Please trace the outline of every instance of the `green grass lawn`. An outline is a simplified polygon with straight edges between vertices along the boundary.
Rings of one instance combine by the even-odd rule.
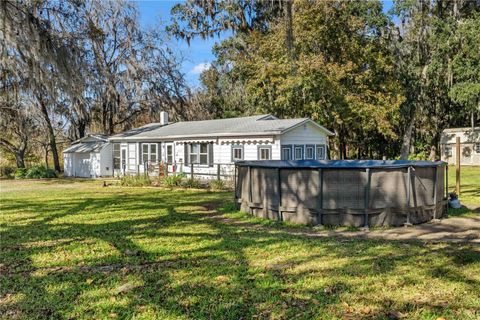
[[[469,208],[464,207],[460,209],[449,209],[448,214],[450,216],[476,216],[480,211],[480,166],[461,166],[461,185],[460,200],[461,204]],[[456,166],[449,166],[448,170],[448,188],[449,192],[455,191],[456,183]]]
[[[241,223],[234,214],[228,212],[232,198],[231,193],[213,193],[205,191],[172,191],[156,188],[101,187],[101,182],[75,182],[71,180],[50,181],[1,181],[0,262],[0,318],[11,319],[59,318],[102,319],[330,319],[436,319],[441,316],[450,319],[480,319],[480,250],[478,246],[463,244],[429,244],[417,242],[331,238],[316,239],[305,235],[291,235],[287,229]],[[233,223],[211,209],[218,205],[224,207],[223,213],[239,223]]]

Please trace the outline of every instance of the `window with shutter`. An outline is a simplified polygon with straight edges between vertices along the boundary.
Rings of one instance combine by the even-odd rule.
[[[294,159],[297,160],[303,160],[304,156],[303,154],[304,148],[304,146],[302,145],[295,145],[294,150]]]
[[[213,143],[194,143],[189,145],[188,152],[188,159],[189,163],[207,165],[213,165]]]
[[[320,160],[324,160],[326,155],[325,150],[325,145],[317,145],[316,148],[316,159]]]
[[[239,161],[244,159],[244,149],[243,145],[233,145],[232,148],[232,161]]]
[[[189,164],[190,163],[189,158],[189,152],[190,146],[189,144],[185,144],[184,147],[184,158],[185,164]]]
[[[209,166],[213,166],[214,160],[214,147],[213,143],[209,143],[208,146],[208,162]]]
[[[282,151],[282,155],[281,153],[282,160],[292,160],[292,146],[290,145],[282,145],[281,149]]]
[[[261,160],[271,160],[271,146],[258,146],[258,159]]]
[[[314,159],[315,157],[315,146],[313,145],[306,145],[305,150],[305,159]]]

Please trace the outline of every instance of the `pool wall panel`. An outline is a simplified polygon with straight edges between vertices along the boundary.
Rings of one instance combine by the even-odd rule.
[[[312,225],[322,224],[326,225],[365,226],[402,225],[406,223],[417,224],[441,217],[445,206],[445,166],[411,167],[409,179],[407,168],[340,169],[288,168],[275,168],[240,166],[237,169],[237,180],[235,194],[237,206],[241,210],[263,218]]]

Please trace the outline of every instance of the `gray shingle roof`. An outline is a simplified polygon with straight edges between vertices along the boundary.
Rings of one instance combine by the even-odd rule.
[[[82,153],[99,152],[108,142],[108,136],[101,134],[92,134],[73,142],[71,146],[62,151],[64,153]]]
[[[98,152],[105,146],[106,142],[100,141],[96,141],[98,142],[81,142],[73,145],[64,150],[63,153],[83,153]]]
[[[219,136],[250,136],[255,135],[278,134],[292,127],[309,120],[308,118],[286,119],[277,119],[269,115],[258,115],[254,116],[224,119],[196,121],[189,121],[173,123],[163,126],[159,123],[153,123],[109,137],[112,140],[126,138],[136,139],[145,138],[169,138],[192,137]],[[326,129],[326,133],[331,133]]]

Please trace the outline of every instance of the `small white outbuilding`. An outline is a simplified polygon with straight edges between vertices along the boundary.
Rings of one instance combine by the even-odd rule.
[[[108,143],[107,136],[96,134],[91,134],[72,143],[72,145],[63,151],[64,163],[64,176],[69,177],[81,177],[92,178],[112,175],[113,160],[112,155],[112,145]]]

